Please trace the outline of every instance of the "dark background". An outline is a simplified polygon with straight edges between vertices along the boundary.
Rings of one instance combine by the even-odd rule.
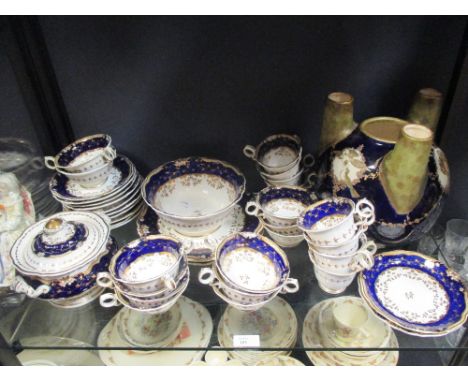
[[[249,189],[256,190],[264,186],[251,163],[241,152],[245,144],[256,144],[269,134],[280,132],[295,132],[302,137],[306,151],[313,152],[317,149],[324,101],[329,92],[346,91],[355,96],[355,121],[378,115],[405,116],[414,94],[422,87],[433,87],[449,95],[451,108],[446,107],[441,143],[448,157],[452,173],[452,193],[443,216],[468,218],[466,196],[468,192],[468,136],[467,111],[468,65],[462,54],[466,17],[179,17],[40,17],[34,21],[33,35],[43,34],[44,47],[38,50],[47,56],[71,133],[77,138],[99,132],[109,133],[118,149],[134,161],[143,175],[163,162],[188,155],[201,155],[223,159],[239,166],[246,173]],[[18,68],[17,61],[8,45],[0,54],[0,135],[20,135],[40,142],[41,131]],[[2,30],[2,39],[8,39],[9,21]],[[43,145],[47,154],[55,154],[52,149]]]

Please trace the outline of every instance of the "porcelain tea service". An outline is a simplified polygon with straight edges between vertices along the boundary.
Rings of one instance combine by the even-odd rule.
[[[111,258],[117,249],[117,243],[110,235],[109,221],[105,215],[88,212],[62,212],[40,221],[27,228],[16,241],[11,250],[11,257],[17,273],[12,289],[19,293],[24,293],[30,297],[44,299],[55,305],[66,307],[76,307],[87,303],[98,297],[103,290],[96,285],[96,277],[98,273],[107,270]]]
[[[315,161],[312,155],[308,154],[302,157],[302,151],[301,140],[297,135],[281,134],[277,134],[265,138],[256,148],[250,145],[246,145],[243,150],[244,154],[255,162],[257,169],[262,177],[268,185],[276,186],[289,185],[300,185],[304,168],[312,167]]]
[[[270,187],[271,186],[260,191],[255,200],[251,201],[246,204],[246,210],[247,214],[255,216],[259,218],[272,239],[278,244],[283,247],[292,247],[296,246],[303,241],[302,232],[297,225],[297,220],[303,210],[307,208],[317,197],[301,187],[293,186]]]
[[[107,214],[111,221],[111,228],[115,229],[131,221],[139,214],[143,207],[143,203],[140,193],[142,178],[130,160],[123,156],[117,155],[115,150],[111,145],[111,138],[107,135],[99,134],[80,139],[65,148],[55,158],[46,157],[46,165],[57,171],[50,181],[49,188],[54,198],[62,204],[64,211],[80,211],[103,212]]]
[[[263,236],[247,233],[239,233],[227,237],[217,248],[213,268],[201,268],[199,275],[199,280],[202,284],[211,285],[216,294],[228,303],[243,310],[256,310],[270,301],[279,293],[294,293],[298,291],[299,285],[297,280],[289,277],[289,264],[286,254],[274,243]]]
[[[129,308],[147,312],[160,313],[168,310],[184,292],[189,282],[189,272],[186,254],[187,250],[177,241],[170,237],[161,235],[152,235],[132,241],[120,249],[111,259],[108,272],[102,272],[97,275],[97,284],[103,287],[114,288],[114,293],[108,293],[101,296],[100,301],[103,307],[123,305]]]

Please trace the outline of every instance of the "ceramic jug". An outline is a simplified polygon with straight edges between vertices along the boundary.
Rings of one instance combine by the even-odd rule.
[[[449,190],[449,171],[446,158],[441,149],[433,145],[433,131],[426,126],[391,117],[378,117],[367,119],[343,138],[344,133],[340,133],[340,126],[327,125],[330,118],[326,117],[322,129],[322,135],[342,138],[336,143],[329,139],[330,145],[324,149],[319,159],[319,189],[320,193],[349,197],[355,200],[366,197],[375,205],[376,221],[369,229],[376,240],[386,244],[401,244],[418,239],[432,227],[440,214],[444,198]],[[342,131],[348,132],[350,124],[353,118],[349,111],[349,104],[343,105],[339,103],[333,106],[335,113],[348,115]],[[325,116],[329,111],[329,103],[334,101],[329,98],[325,110]],[[339,97],[338,102],[347,98]],[[343,119],[336,117],[335,121]]]

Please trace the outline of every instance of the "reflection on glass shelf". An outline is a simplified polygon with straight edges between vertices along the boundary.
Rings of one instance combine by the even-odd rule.
[[[229,307],[214,294],[211,287],[198,283],[199,266],[191,266],[190,285],[174,309],[164,316],[168,320],[149,319],[122,308],[103,309],[98,300],[77,309],[61,309],[43,301],[26,299],[16,305],[0,308],[0,332],[18,355],[19,360],[24,364],[45,363],[55,364],[160,365],[167,364],[174,365],[199,364],[206,350],[226,351],[230,358],[251,365],[282,355],[290,355],[305,364],[368,364],[433,365],[448,364],[464,333],[464,327],[443,337],[425,338],[413,336],[391,329],[376,318],[367,308],[362,315],[359,307],[353,315],[357,320],[348,322],[350,305],[341,313],[336,301],[343,300],[342,296],[359,296],[356,281],[337,299],[319,289],[307,252],[306,245],[286,250],[291,266],[291,276],[299,279],[300,289],[297,294],[282,295],[258,312],[241,312]],[[439,256],[440,247],[436,237],[427,236],[407,249],[420,250],[435,258]],[[136,237],[135,226],[131,224],[114,232],[120,244],[127,242]],[[363,301],[356,298],[347,298],[346,301]],[[347,337],[348,332],[354,333],[351,337]]]

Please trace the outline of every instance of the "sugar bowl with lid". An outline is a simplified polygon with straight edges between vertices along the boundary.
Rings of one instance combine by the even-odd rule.
[[[17,273],[12,289],[20,293],[24,293],[33,298],[41,298],[65,306],[74,306],[75,302],[83,303],[83,299],[76,299],[93,289],[93,298],[97,297],[100,288],[96,288],[96,276],[98,272],[107,269],[110,259],[117,248],[116,242],[110,235],[109,221],[106,216],[97,213],[72,211],[74,212],[62,212],[40,221],[27,228],[12,246],[11,257]]]

